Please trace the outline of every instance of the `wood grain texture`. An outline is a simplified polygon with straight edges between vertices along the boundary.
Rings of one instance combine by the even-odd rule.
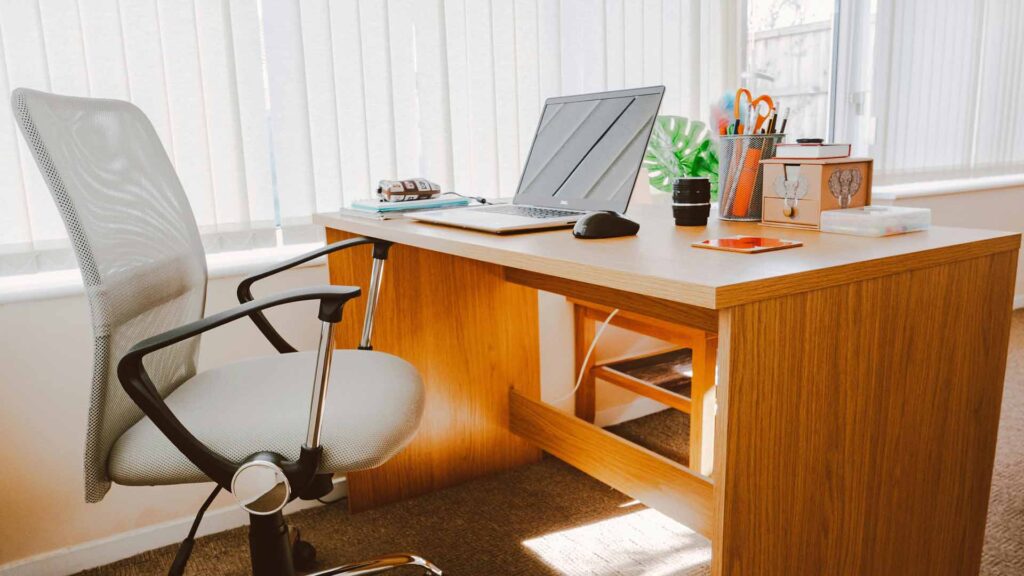
[[[600,428],[542,403],[512,392],[510,405],[512,430],[564,461],[599,480],[679,521],[699,533],[710,536],[713,526],[713,490],[710,482],[678,463],[623,439]]]
[[[1002,393],[1017,251],[1005,252],[747,304],[723,312],[721,323],[717,462],[714,472],[717,526],[713,541],[714,575],[798,574],[936,576],[977,575],[980,561]]]
[[[611,319],[611,324],[628,330],[654,337],[667,342],[675,343],[683,347],[688,347],[693,340],[706,338],[711,331],[688,324],[679,319],[667,320],[656,316],[652,317],[632,309],[590,302],[578,296],[570,295],[567,300],[585,307],[587,316],[600,323],[606,320],[612,311],[617,308],[619,312]],[[716,316],[718,312],[710,311]]]
[[[593,355],[588,359],[586,358],[587,352],[595,336],[595,322],[589,315],[586,307],[574,303],[573,307],[574,335],[574,373],[580,380],[574,399],[576,416],[588,422],[594,423],[596,416],[596,378],[592,369],[595,363],[595,359]]]
[[[656,385],[607,366],[597,366],[592,372],[592,376],[651,399],[667,406],[686,413],[691,413],[691,399]]]
[[[689,448],[690,459],[689,464],[691,469],[707,477],[712,474],[714,461],[716,393],[717,335],[705,334],[703,338],[695,339],[692,346],[692,364],[690,425]]]
[[[507,267],[504,272],[507,281],[562,295],[608,309],[617,308],[667,322],[684,325],[711,332],[718,332],[718,314],[715,310],[647,296],[606,287]]]
[[[1021,236],[1015,233],[936,227],[926,231],[885,238],[864,238],[802,230],[768,229],[757,224],[710,220],[707,227],[675,227],[668,206],[649,205],[632,208],[628,215],[642,225],[637,237],[580,241],[564,230],[502,236],[421,223],[406,219],[380,221],[326,214],[317,215],[314,221],[326,226],[516,269],[708,309],[720,309],[769,298],[836,285],[1018,248]],[[755,255],[734,254],[691,247],[694,241],[737,235],[779,236],[803,242],[800,248]],[[587,299],[601,303],[589,295]]]
[[[417,435],[401,453],[379,468],[348,474],[350,510],[358,511],[447,487],[487,474],[538,461],[541,451],[508,431],[508,391],[515,390],[530,398],[539,398],[539,359],[537,291],[505,282],[499,266],[396,244],[386,264],[373,339],[374,349],[404,358],[419,369],[426,389],[425,412]],[[329,261],[331,283],[367,286],[371,264],[368,246],[331,254]],[[356,347],[364,316],[365,296],[346,307],[345,318],[337,331],[337,348]],[[346,233],[328,229],[328,243],[348,237]]]

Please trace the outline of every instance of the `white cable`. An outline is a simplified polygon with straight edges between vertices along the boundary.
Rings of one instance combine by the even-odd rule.
[[[603,322],[597,331],[581,365],[575,385],[569,393],[562,397],[554,401],[554,403],[559,403],[575,395],[581,385],[583,376],[592,354],[600,338],[612,319],[620,310],[616,308],[611,312]]]

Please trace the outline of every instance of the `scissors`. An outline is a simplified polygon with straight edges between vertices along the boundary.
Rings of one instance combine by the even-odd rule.
[[[763,94],[754,99],[750,91],[745,88],[737,89],[734,106],[734,114],[736,119],[741,119],[741,96],[745,95],[749,107],[754,108],[755,116],[753,130],[748,133],[754,134],[770,116],[775,107],[773,100],[769,95]],[[761,113],[761,104],[767,104],[767,109],[763,115]]]

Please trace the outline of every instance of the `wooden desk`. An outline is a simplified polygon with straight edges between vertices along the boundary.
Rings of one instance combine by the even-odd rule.
[[[565,230],[503,237],[400,220],[383,222],[319,215],[331,242],[355,233],[396,242],[385,276],[375,346],[411,360],[424,374],[428,397],[423,429],[405,451],[382,468],[350,475],[351,507],[359,510],[536,460],[539,446],[683,522],[713,540],[713,574],[976,575],[980,561],[1002,393],[1019,234],[946,228],[881,240],[715,222],[706,229],[676,228],[665,207],[642,207],[629,213],[643,225],[637,238],[594,241],[576,241]],[[539,402],[537,288],[719,333],[718,384],[714,469],[711,479],[685,471],[664,457],[627,455],[613,436]],[[733,234],[771,235],[803,240],[803,248],[752,256],[693,249],[692,241]],[[368,251],[331,256],[332,282],[365,285],[370,267]],[[357,306],[350,307],[340,346],[353,346],[362,318]]]

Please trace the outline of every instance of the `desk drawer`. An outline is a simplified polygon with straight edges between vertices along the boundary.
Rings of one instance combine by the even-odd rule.
[[[763,209],[763,223],[769,225],[777,225],[807,227],[817,228],[820,223],[820,211],[819,204],[812,199],[803,199],[798,202],[791,216],[785,216],[785,200],[777,197],[765,197]]]

